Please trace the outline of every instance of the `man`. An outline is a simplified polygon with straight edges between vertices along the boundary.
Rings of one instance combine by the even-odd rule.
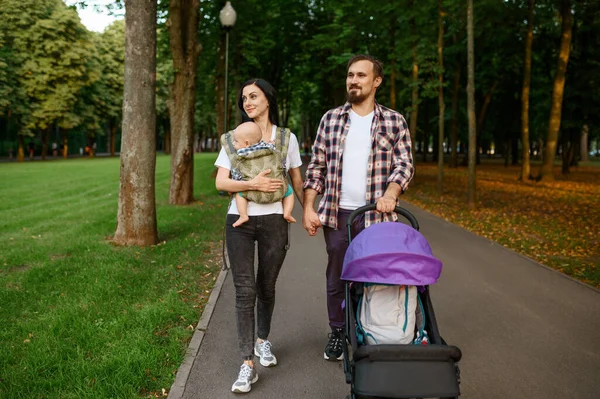
[[[324,355],[325,360],[343,360],[342,343],[344,320],[344,313],[341,306],[344,299],[344,284],[340,279],[344,256],[348,246],[347,232],[345,227],[350,213],[363,205],[376,203],[377,212],[367,212],[363,218],[357,218],[353,226],[353,236],[371,224],[391,220],[397,220],[397,215],[393,212],[399,197],[406,189],[414,173],[409,132],[405,119],[397,112],[382,106],[375,101],[375,94],[383,79],[383,68],[381,62],[369,55],[356,55],[348,62],[346,82],[347,94],[347,104],[329,111],[322,117],[313,147],[312,158],[308,166],[304,188],[305,200],[304,204],[303,225],[310,235],[314,236],[319,228],[323,227],[328,257],[327,276],[327,306],[331,331]],[[317,211],[313,208],[317,194],[323,194]]]

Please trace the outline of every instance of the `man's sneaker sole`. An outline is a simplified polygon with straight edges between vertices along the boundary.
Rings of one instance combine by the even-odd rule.
[[[251,385],[257,382],[258,380],[258,373],[256,373],[255,376],[251,382],[247,386],[243,387],[238,387],[232,388],[232,392],[235,393],[247,393],[251,391]]]
[[[335,358],[330,358],[325,352],[324,355],[324,359],[330,361],[339,361],[343,360],[344,357],[343,352],[339,357]]]
[[[255,357],[256,355],[259,359],[259,363],[264,367],[273,367],[277,365],[277,360],[275,359],[272,361],[266,361],[266,359],[263,363],[263,359],[258,352],[255,347],[254,351]]]

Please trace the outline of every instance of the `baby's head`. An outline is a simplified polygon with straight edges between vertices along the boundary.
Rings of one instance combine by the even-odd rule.
[[[253,122],[246,122],[241,124],[234,130],[233,135],[233,144],[235,149],[238,150],[242,148],[246,148],[259,142],[262,138],[262,133],[259,126]]]

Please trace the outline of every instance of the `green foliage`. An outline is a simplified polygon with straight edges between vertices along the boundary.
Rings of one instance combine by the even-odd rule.
[[[75,129],[94,135],[100,132],[101,124],[110,119],[119,120],[122,94],[124,34],[123,23],[117,23],[101,35],[88,31],[81,23],[74,7],[67,7],[62,0],[26,0],[18,2],[0,0],[0,39],[3,45],[0,51],[0,118],[10,119],[20,135],[35,135],[39,131],[52,127],[68,130]]]
[[[334,2],[322,0],[247,0],[233,3],[239,17],[229,34],[229,104],[234,118],[239,85],[251,77],[262,77],[271,82],[278,92],[282,121],[302,136],[314,135],[321,115],[327,110],[344,102],[346,62],[355,53],[369,53],[383,60],[385,77],[376,99],[389,106],[391,64],[395,62],[396,82],[396,109],[405,114],[410,113],[411,92],[416,84],[423,107],[418,131],[435,131],[439,67],[437,57],[437,0],[418,1],[414,0],[341,0]],[[78,23],[74,10],[65,6],[61,0],[0,0],[0,137],[6,138],[9,124],[21,134],[36,134],[39,129],[54,125],[94,135],[101,134],[106,123],[119,125],[122,102],[123,22],[117,23],[101,34],[89,33]],[[475,84],[477,112],[481,112],[484,96],[495,86],[480,137],[500,148],[507,139],[518,136],[527,9],[527,0],[480,0],[475,3]],[[588,124],[592,140],[600,135],[599,65],[600,9],[596,1],[584,0],[573,3],[575,21],[571,58],[567,72],[563,118],[563,129],[578,131],[584,123]],[[559,3],[554,0],[535,0],[532,76],[530,99],[531,140],[544,139],[547,129],[551,93],[561,29]],[[225,43],[225,35],[217,16],[225,1],[201,0],[198,39],[203,49],[199,59],[195,130],[203,136],[214,136],[216,121],[223,117],[216,114],[216,82],[224,75],[223,62],[218,59]],[[459,94],[459,140],[466,140],[466,7],[463,1],[444,0],[444,80],[448,90],[461,65]],[[159,133],[168,127],[168,95],[173,73],[167,28],[168,0],[159,0],[157,60],[157,110]],[[414,47],[420,77],[416,83],[411,80]],[[450,97],[453,90],[446,91],[447,119],[451,116]],[[113,9],[123,6],[116,0]]]
[[[27,30],[15,38],[15,47],[22,50],[23,64],[19,72],[19,84],[23,87],[29,101],[31,109],[30,119],[27,127],[33,129],[44,129],[56,122],[61,128],[70,129],[80,124],[80,115],[74,113],[74,106],[83,87],[100,78],[98,73],[87,68],[88,61],[92,56],[94,49],[91,42],[90,34],[80,22],[75,10],[66,7],[62,2],[57,1],[49,15],[35,20]]]

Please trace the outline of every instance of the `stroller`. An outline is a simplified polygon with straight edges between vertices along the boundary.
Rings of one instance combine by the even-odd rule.
[[[349,247],[345,257],[341,279],[345,281],[345,337],[343,343],[345,380],[351,385],[351,393],[346,399],[389,398],[459,398],[460,371],[457,364],[463,355],[458,347],[447,345],[440,335],[429,293],[428,285],[436,282],[441,270],[441,262],[432,256],[429,245],[423,236],[418,232],[419,226],[414,216],[404,208],[396,207],[395,212],[409,220],[412,227],[396,222],[385,222],[372,225],[356,236],[354,241],[351,236],[351,226],[354,219],[365,212],[375,210],[376,206],[372,204],[357,209],[350,215],[347,223]],[[429,344],[401,344],[361,345],[357,336],[357,310],[363,291],[363,283],[417,286],[418,297],[422,305],[418,311],[424,319],[424,326],[428,336]]]

